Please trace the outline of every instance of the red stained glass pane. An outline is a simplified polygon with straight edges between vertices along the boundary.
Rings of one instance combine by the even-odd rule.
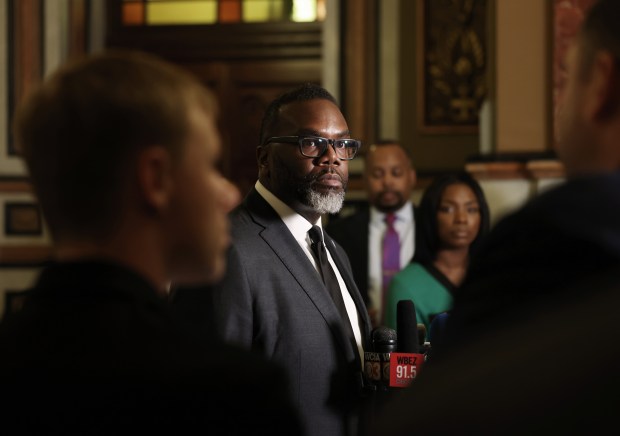
[[[241,0],[220,0],[219,5],[219,22],[237,22],[241,21]]]
[[[124,25],[140,25],[144,24],[144,4],[141,2],[124,2],[122,8],[122,21]]]

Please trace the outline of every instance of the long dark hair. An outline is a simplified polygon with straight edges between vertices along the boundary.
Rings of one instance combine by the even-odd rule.
[[[426,188],[415,214],[416,229],[415,240],[415,253],[412,261],[425,264],[433,262],[436,258],[440,245],[437,223],[437,213],[443,193],[447,186],[455,184],[464,184],[471,188],[477,199],[480,209],[480,227],[477,235],[469,248],[470,254],[477,249],[481,239],[487,234],[490,226],[490,218],[488,206],[483,192],[477,181],[466,172],[459,172],[439,176]]]

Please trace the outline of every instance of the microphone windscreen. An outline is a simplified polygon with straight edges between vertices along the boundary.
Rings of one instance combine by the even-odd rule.
[[[372,332],[372,337],[373,351],[380,353],[388,353],[395,352],[397,347],[397,335],[396,331],[390,328],[383,326],[375,328]]]
[[[412,300],[400,300],[397,304],[397,322],[398,352],[405,353],[419,353],[419,348],[418,342],[417,319],[414,304]]]

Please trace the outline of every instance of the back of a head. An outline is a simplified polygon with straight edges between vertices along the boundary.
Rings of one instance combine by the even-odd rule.
[[[293,102],[300,102],[318,99],[328,100],[338,107],[338,103],[334,96],[324,88],[316,84],[310,83],[306,83],[281,95],[270,103],[266,110],[262,120],[259,138],[259,144],[263,144],[277,125],[279,118],[279,112],[282,107]]]
[[[443,193],[447,186],[454,184],[463,184],[469,187],[477,198],[480,209],[480,230],[470,247],[470,252],[476,249],[479,242],[488,231],[490,227],[490,217],[488,205],[484,194],[478,182],[466,171],[446,174],[436,177],[425,190],[416,213],[416,249],[413,261],[423,263],[433,262],[440,246],[437,222],[437,213]]]
[[[618,26],[618,20],[620,20],[620,3],[616,0],[597,0],[589,10],[584,19],[581,29],[581,36],[584,40],[589,51],[590,56],[593,56],[596,50],[602,49],[610,51],[617,59],[620,58],[620,29]]]
[[[132,174],[130,169],[139,150],[147,146],[158,145],[166,147],[173,158],[179,158],[188,129],[188,110],[196,106],[215,116],[215,100],[198,82],[175,67],[144,53],[115,51],[84,58],[62,67],[31,94],[18,109],[15,121],[15,131],[18,148],[25,159],[34,188],[53,237],[56,241],[68,239],[103,239],[117,226],[124,197],[131,188]]]
[[[567,77],[558,108],[557,137],[556,151],[564,166],[567,178],[604,172],[617,171],[620,167],[620,149],[617,139],[620,133],[620,69],[618,60],[620,59],[620,29],[617,24],[620,19],[620,3],[616,0],[596,0],[586,12],[583,22],[566,59]]]

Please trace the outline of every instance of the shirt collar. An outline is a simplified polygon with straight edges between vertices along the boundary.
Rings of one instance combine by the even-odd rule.
[[[306,241],[307,233],[313,225],[317,225],[322,228],[321,218],[320,217],[316,223],[311,223],[270,192],[260,181],[256,181],[255,188],[260,195],[264,198],[280,217],[289,230],[298,241]]]

